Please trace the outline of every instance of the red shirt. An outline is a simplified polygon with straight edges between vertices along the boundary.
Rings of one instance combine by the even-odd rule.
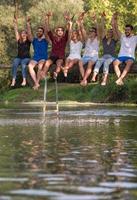
[[[65,56],[65,50],[68,39],[68,31],[66,31],[62,38],[59,40],[58,41],[58,37],[53,35],[54,34],[50,31],[49,30],[48,35],[52,43],[52,45],[51,56],[55,56],[60,58],[64,58]]]

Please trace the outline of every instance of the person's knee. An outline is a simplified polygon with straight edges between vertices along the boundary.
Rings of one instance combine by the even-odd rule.
[[[59,61],[56,63],[57,67],[61,67],[63,64],[63,62]]]
[[[19,60],[16,58],[13,60],[12,66],[14,67],[18,67],[20,64]]]
[[[112,62],[112,60],[108,60],[110,59],[106,60],[104,63],[104,66],[110,67],[109,66]]]
[[[79,67],[83,66],[83,64],[82,60],[78,60],[80,61],[78,63]]]
[[[45,63],[41,63],[39,64],[38,65],[38,69],[41,70],[43,68],[44,64]]]
[[[29,71],[29,72],[33,70],[35,66],[33,63],[29,63],[28,67]]]
[[[126,62],[126,65],[131,67],[133,65],[133,61],[130,60]]]
[[[89,61],[88,64],[88,68],[92,68],[95,63],[93,61]]]
[[[113,62],[113,66],[116,67],[120,65],[120,64],[119,60],[114,60]]]
[[[27,66],[27,64],[23,62],[21,62],[22,69],[23,67],[25,69]]]

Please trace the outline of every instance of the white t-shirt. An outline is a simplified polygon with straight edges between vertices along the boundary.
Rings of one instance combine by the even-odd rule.
[[[75,42],[71,40],[70,43],[70,53],[68,57],[70,59],[81,59],[81,53],[82,47],[83,45],[81,41],[79,41],[75,43]]]
[[[84,52],[83,57],[87,56],[92,57],[98,57],[99,46],[99,42],[96,37],[92,42],[90,38],[88,38],[86,44],[85,43],[85,48]]]
[[[120,41],[121,42],[121,46],[120,51],[118,57],[125,56],[126,56],[130,57],[135,58],[135,50],[137,43],[137,36],[126,37],[124,33],[123,35],[122,33]]]

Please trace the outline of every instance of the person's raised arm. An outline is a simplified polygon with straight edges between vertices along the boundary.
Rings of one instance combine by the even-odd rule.
[[[84,27],[83,21],[85,14],[85,12],[83,12],[79,15],[78,19],[80,26],[80,30],[83,42],[84,41],[88,40],[87,39],[87,35],[86,31]]]
[[[77,25],[79,38],[82,43],[83,41],[83,39],[81,30],[80,26],[81,28],[81,21],[77,20],[76,23]]]
[[[54,37],[52,32],[50,28],[50,19],[53,15],[53,13],[49,11],[46,15],[45,18],[45,29],[44,27],[45,31],[45,37],[47,34],[48,41],[50,41],[50,42],[54,40]]]
[[[50,30],[50,19],[52,16],[52,12],[48,12],[46,15],[45,20],[45,31],[49,32]]]
[[[73,16],[71,19],[71,15],[70,17],[69,13],[65,12],[64,14],[64,18],[66,21],[66,29],[68,32],[72,30],[72,20]]]
[[[15,33],[16,41],[19,41],[20,37],[20,35],[18,31],[18,21],[16,20],[18,20],[16,15],[14,15],[13,23],[14,25],[14,29]]]
[[[103,39],[106,35],[105,22],[105,17],[106,15],[104,11],[101,15],[101,30],[99,34],[100,34],[101,39]]]
[[[101,38],[101,33],[98,21],[97,20],[96,14],[94,12],[93,15],[91,17],[92,21],[96,22],[95,23],[95,26],[96,30],[97,38],[99,41],[102,37]]]
[[[68,37],[68,41],[72,40],[71,39],[72,31],[72,24],[73,24],[71,20],[71,19],[67,21],[67,25]]]
[[[50,18],[52,15],[51,11],[50,13],[49,11],[45,16],[45,17],[44,21],[45,19],[44,24],[44,33],[46,38],[48,42],[52,42],[51,41],[49,37],[48,32],[50,31],[49,22]]]
[[[116,13],[114,13],[111,20],[112,27],[113,29],[114,35],[116,39],[120,39],[122,34],[121,33],[119,30],[118,25],[118,21],[117,17],[118,19],[118,14]]]
[[[64,15],[64,17],[66,21],[66,31],[65,35],[68,42],[70,42],[72,33],[72,26],[73,22],[72,24],[72,19],[69,14],[70,13],[65,12]]]
[[[31,42],[33,40],[33,36],[30,23],[30,19],[27,15],[26,20],[27,28],[28,38]]]

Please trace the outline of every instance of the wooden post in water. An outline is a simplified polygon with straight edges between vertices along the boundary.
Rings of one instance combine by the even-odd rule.
[[[56,110],[58,116],[59,114],[59,110],[58,97],[58,89],[57,78],[55,79],[55,83],[56,97]]]
[[[43,108],[43,115],[45,116],[46,111],[47,107],[47,75],[45,78],[44,92],[44,96],[43,101],[44,101]]]

